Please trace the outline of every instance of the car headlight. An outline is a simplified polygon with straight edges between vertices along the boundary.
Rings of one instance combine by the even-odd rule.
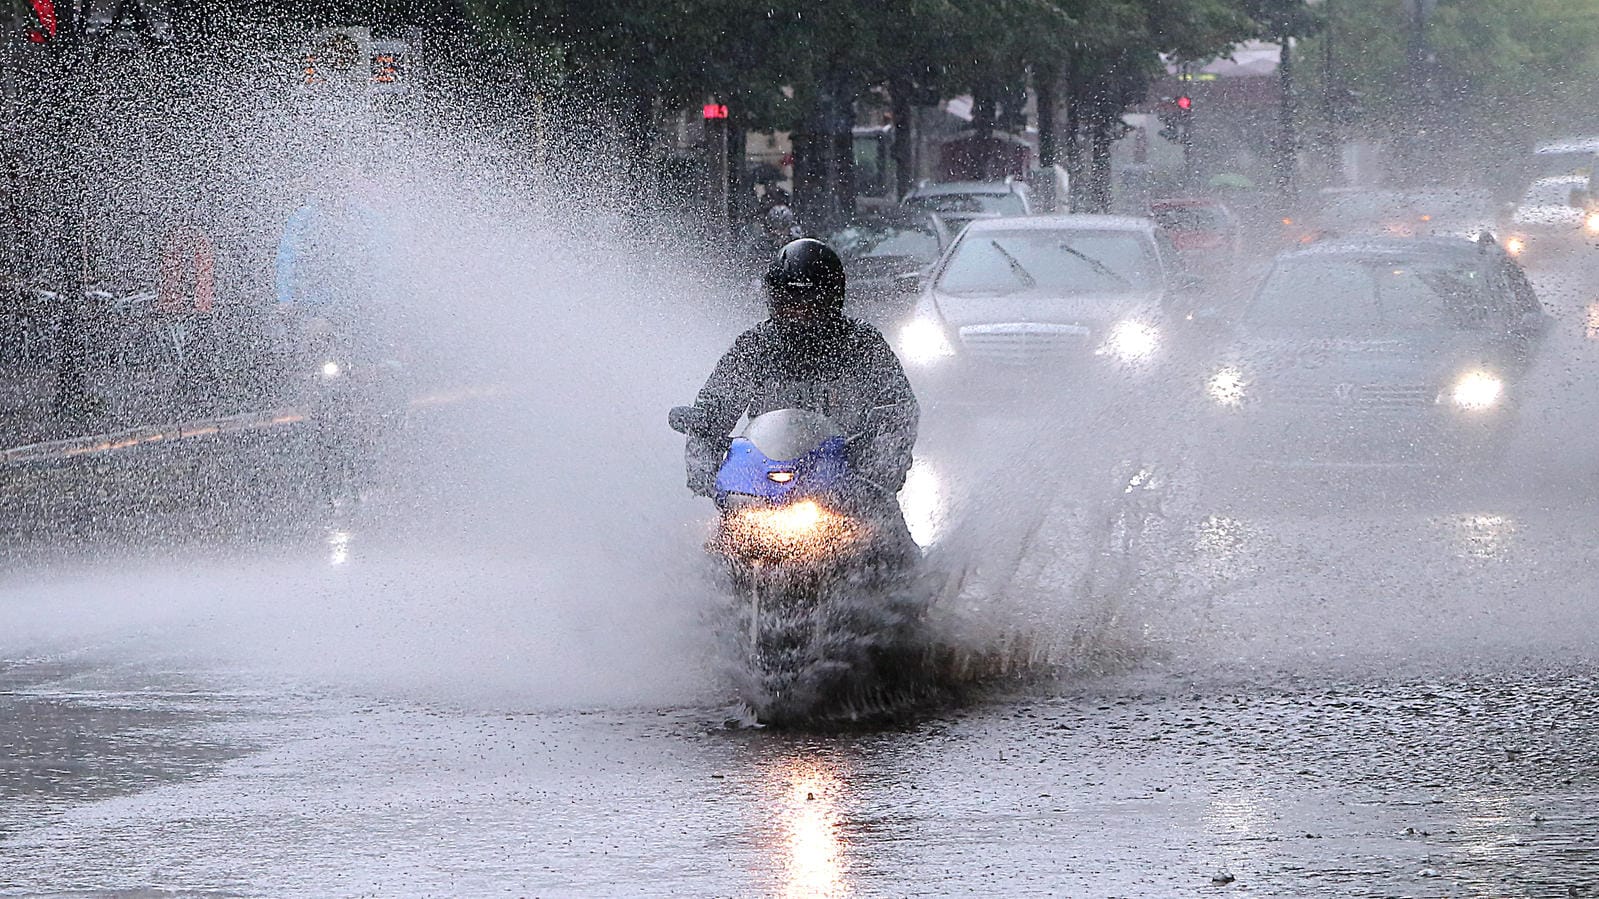
[[[1504,248],[1511,256],[1519,256],[1525,251],[1526,247],[1525,240],[1519,236],[1511,236],[1505,241]]]
[[[953,356],[955,352],[941,324],[930,317],[917,317],[903,327],[899,336],[900,351],[907,361],[915,365],[924,366],[934,364],[943,359]]]
[[[1124,320],[1113,326],[1106,343],[1099,352],[1112,354],[1125,361],[1140,361],[1150,356],[1157,350],[1159,343],[1159,332],[1154,328],[1144,323],[1132,320]]]
[[[1592,234],[1599,234],[1599,211],[1586,213],[1584,220],[1584,227],[1587,233]]]
[[[1207,392],[1211,399],[1219,405],[1226,407],[1236,407],[1242,404],[1246,393],[1247,383],[1241,370],[1230,366],[1219,370],[1212,375],[1207,384]]]
[[[320,369],[321,377],[326,380],[331,380],[340,377],[343,372],[342,366],[336,361],[329,360],[325,362]]]
[[[1488,409],[1496,405],[1502,396],[1504,386],[1502,380],[1490,373],[1482,371],[1475,371],[1466,374],[1456,381],[1450,394],[1453,402],[1458,408],[1473,411]]]

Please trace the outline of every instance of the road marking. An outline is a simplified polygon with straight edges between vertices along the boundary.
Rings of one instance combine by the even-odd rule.
[[[305,411],[290,406],[265,411],[128,429],[120,431],[28,444],[0,451],[0,467],[109,453],[166,441],[179,441],[230,433],[290,426],[304,422],[308,416]],[[501,396],[510,392],[505,385],[485,385],[425,394],[409,400],[408,407],[417,409],[451,405],[471,400]]]

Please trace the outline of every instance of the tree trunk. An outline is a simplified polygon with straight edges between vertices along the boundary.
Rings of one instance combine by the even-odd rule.
[[[892,157],[895,168],[895,199],[904,197],[915,186],[915,157],[912,96],[913,86],[906,81],[896,80],[889,83],[892,122]]]
[[[976,158],[969,161],[972,169],[970,176],[979,180],[989,180],[993,175],[991,145],[996,124],[998,103],[996,92],[990,84],[982,84],[973,90],[972,123],[975,139]]]
[[[1065,161],[1069,182],[1071,209],[1077,209],[1086,199],[1082,188],[1084,181],[1081,137],[1083,125],[1081,113],[1085,98],[1081,89],[1082,82],[1078,64],[1074,58],[1067,64],[1068,78],[1065,94],[1066,101],[1065,118]]]
[[[90,113],[94,83],[88,76],[89,48],[84,17],[76,15],[71,2],[56,6],[59,19],[50,74],[42,92],[54,112],[51,124],[51,153],[46,177],[54,186],[50,200],[53,222],[50,257],[51,287],[59,296],[56,312],[58,348],[54,407],[61,419],[81,420],[96,412],[100,404],[90,391],[88,373],[90,343],[85,302],[87,254],[86,186],[84,179],[92,121]]]
[[[1096,108],[1090,127],[1090,164],[1088,192],[1089,211],[1097,213],[1109,212],[1111,204],[1112,182],[1111,149],[1115,136],[1111,133],[1114,123],[1107,118],[1104,108]]]
[[[1040,165],[1045,168],[1056,166],[1058,158],[1058,141],[1056,127],[1057,85],[1059,73],[1057,66],[1044,64],[1036,67],[1033,72],[1037,105]],[[1051,177],[1042,180],[1041,199],[1044,210],[1051,212],[1059,211],[1062,198],[1055,196],[1055,179]]]
[[[1279,128],[1273,167],[1279,203],[1286,209],[1292,207],[1296,199],[1296,152],[1295,115],[1293,89],[1293,56],[1290,37],[1284,35],[1279,37],[1280,43],[1279,80]]]

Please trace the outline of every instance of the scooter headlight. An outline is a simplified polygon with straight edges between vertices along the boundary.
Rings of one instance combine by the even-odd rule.
[[[1584,220],[1584,227],[1586,232],[1591,235],[1599,234],[1599,211],[1586,213]]]
[[[949,340],[941,323],[930,317],[918,316],[904,326],[899,335],[900,350],[907,362],[920,366],[929,366],[954,355],[955,351]]]
[[[1525,239],[1519,236],[1511,236],[1506,239],[1504,246],[1506,252],[1513,256],[1519,256],[1525,252],[1526,248],[1526,244]]]
[[[1454,405],[1458,408],[1469,411],[1480,411],[1494,407],[1501,399],[1504,385],[1501,379],[1491,373],[1483,371],[1473,371],[1464,375],[1455,382],[1450,395]]]
[[[854,521],[810,499],[782,506],[747,508],[739,511],[728,519],[724,527],[724,538],[736,552],[755,557],[786,559],[796,561],[825,558],[836,552],[856,535],[857,527]]]
[[[1159,347],[1160,338],[1159,333],[1154,327],[1135,320],[1125,320],[1117,323],[1111,330],[1107,342],[1101,350],[1101,354],[1111,354],[1124,361],[1131,362],[1141,361],[1153,355]]]

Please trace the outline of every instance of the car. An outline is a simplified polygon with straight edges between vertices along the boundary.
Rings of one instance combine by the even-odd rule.
[[[893,209],[860,218],[826,235],[825,240],[840,255],[845,267],[849,302],[854,310],[871,318],[903,312],[916,298],[921,278],[939,259],[952,240],[950,230],[937,215],[917,210]]]
[[[1549,142],[1537,146],[1531,155],[1530,173],[1533,179],[1575,174],[1589,176],[1595,171],[1595,163],[1599,161],[1599,137],[1578,137]]]
[[[1521,257],[1560,255],[1592,244],[1599,235],[1599,212],[1588,211],[1589,176],[1580,174],[1569,174],[1542,178],[1532,183],[1511,216],[1504,246],[1513,255]]]
[[[1475,239],[1484,234],[1495,234],[1498,211],[1491,191],[1467,188],[1440,188],[1402,191],[1398,190],[1331,188],[1319,192],[1319,207],[1309,220],[1317,238],[1363,236],[1417,237],[1451,236]]]
[[[1329,241],[1281,254],[1237,320],[1213,364],[1201,372],[1206,437],[1213,468],[1235,469],[1240,461],[1287,466],[1390,465],[1454,466],[1460,462],[1492,459],[1503,446],[1515,421],[1519,390],[1549,321],[1520,266],[1490,238],[1355,238]]]
[[[1104,215],[1063,215],[974,220],[963,230],[931,274],[913,312],[896,333],[896,347],[915,381],[931,392],[949,394],[962,390],[980,396],[990,391],[1026,392],[1028,384],[1058,383],[1073,368],[1080,372],[1146,370],[1171,354],[1199,283],[1179,266],[1174,247],[1151,219]]]
[[[1155,199],[1150,204],[1150,215],[1169,237],[1177,251],[1195,262],[1216,261],[1227,262],[1241,251],[1242,244],[1238,219],[1224,203],[1213,198],[1188,197]]]
[[[902,201],[902,206],[938,215],[952,231],[958,232],[969,222],[977,218],[1032,215],[1035,211],[1030,190],[1026,184],[1010,178],[1000,181],[987,182],[971,181],[959,181],[938,183],[923,183],[907,194]]]

